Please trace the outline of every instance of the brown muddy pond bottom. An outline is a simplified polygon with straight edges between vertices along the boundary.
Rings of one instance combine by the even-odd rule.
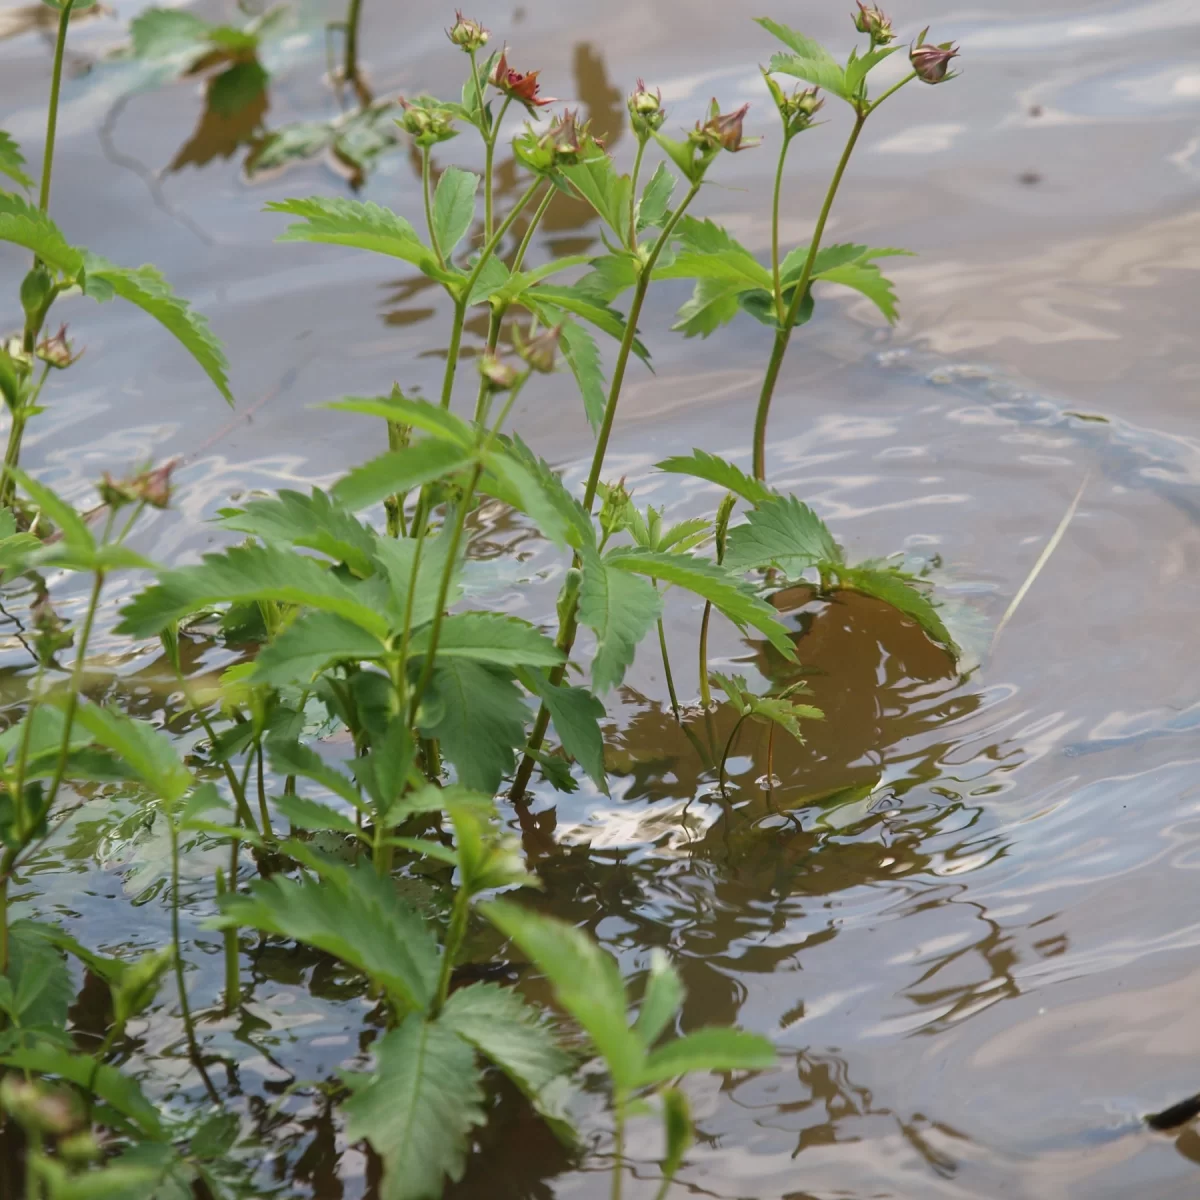
[[[894,15],[906,38],[926,23],[964,45],[964,77],[881,116],[835,215],[835,236],[919,251],[894,270],[904,319],[886,330],[862,304],[832,296],[794,345],[772,416],[771,481],[815,506],[854,559],[900,551],[929,569],[965,659],[956,667],[907,620],[863,597],[818,601],[802,588],[781,597],[822,722],[799,748],[743,731],[723,795],[714,768],[731,720],[697,707],[696,608],[672,597],[667,621],[685,727],[673,720],[655,648],[646,646],[609,714],[611,793],[543,794],[511,819],[545,888],[535,903],[594,932],[636,986],[656,946],[671,952],[689,988],[682,1028],[735,1022],[775,1040],[780,1068],[731,1083],[717,1076],[687,1083],[700,1134],[672,1194],[774,1200],[1189,1200],[1200,1191],[1200,1133],[1153,1134],[1140,1118],[1200,1089],[1200,648],[1194,630],[1200,603],[1200,346],[1195,337],[1200,236],[1200,7],[1191,0],[1025,0],[960,7],[947,0],[897,0]],[[430,386],[441,370],[446,306],[388,263],[323,248],[276,246],[267,200],[347,188],[321,160],[252,183],[243,173],[244,135],[205,116],[203,86],[105,59],[143,3],[121,0],[116,14],[79,25],[61,119],[58,221],[83,243],[124,262],[154,261],[210,317],[234,364],[239,410],[228,414],[139,317],[107,305],[77,319],[93,353],[50,398],[26,465],[81,502],[100,471],[181,453],[181,511],[156,517],[139,548],[176,563],[216,542],[208,518],[246,488],[320,483],[374,451],[369,431],[312,406],[343,393]],[[346,1138],[319,1083],[361,1063],[381,1020],[360,982],[314,951],[243,940],[243,1010],[220,1016],[220,939],[206,931],[217,853],[196,845],[184,860],[188,980],[211,1073],[241,1125],[261,1193],[346,1199],[371,1193],[372,1165]],[[627,161],[622,95],[640,74],[690,123],[711,94],[755,103],[747,133],[772,133],[757,65],[769,48],[740,5],[525,0],[471,11],[544,66],[547,92],[581,101]],[[701,342],[667,332],[687,288],[663,285],[643,323],[658,373],[638,372],[626,392],[607,471],[677,518],[712,510],[710,490],[651,472],[655,461],[698,445],[747,463],[754,397],[771,335],[752,321]],[[58,919],[91,947],[130,953],[167,940],[166,833],[113,788],[71,816],[21,893],[21,914]],[[604,1092],[586,1080],[579,1115],[591,1156],[575,1160],[501,1087],[455,1198],[601,1197],[609,1187]],[[400,0],[365,0],[367,68],[377,95],[445,89],[447,13]],[[531,620],[551,619],[564,564],[530,529],[486,508],[472,533],[479,591]],[[329,117],[338,103],[324,80],[324,25],[341,7],[307,2],[269,54],[268,124]],[[3,127],[35,146],[50,59],[44,29],[20,4],[0,5]],[[167,999],[131,1030],[129,1067],[168,1109],[201,1102],[176,1010]],[[521,397],[515,426],[578,486],[592,445],[570,382],[549,378]],[[188,738],[155,647],[118,651],[111,640],[91,687]],[[747,154],[699,206],[762,253],[773,154]],[[797,669],[724,628],[711,648],[715,666],[765,680],[795,679]],[[383,158],[360,195],[409,213],[420,200],[413,160],[401,149]],[[840,134],[815,136],[788,236],[810,230]],[[808,0],[774,14],[843,51],[852,34],[842,5]],[[596,225],[559,205],[536,251],[543,257],[601,249]],[[658,1127],[648,1122],[630,1131],[628,1195],[649,1200],[657,1187]],[[1081,505],[1059,548],[998,640],[998,622],[1084,480]],[[72,1016],[81,1035],[103,1022],[101,987],[84,978]],[[12,706],[28,686],[27,662],[13,638],[1,676]],[[217,671],[231,655],[197,641],[188,647],[195,672]],[[547,999],[542,982],[518,963],[506,975],[533,998]],[[489,963],[503,947],[479,928],[469,958]],[[404,885],[436,911],[442,890],[416,876]],[[209,19],[233,13],[212,2],[193,9]],[[109,618],[133,584],[108,594]]]

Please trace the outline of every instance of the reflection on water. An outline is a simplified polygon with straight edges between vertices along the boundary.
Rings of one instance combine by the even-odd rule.
[[[673,720],[654,652],[641,656],[614,704],[609,753],[613,793],[540,794],[511,818],[546,889],[532,901],[589,929],[617,955],[636,995],[654,946],[674,954],[690,989],[682,1027],[736,1021],[775,1038],[782,1068],[750,1079],[688,1084],[701,1135],[675,1190],[704,1196],[867,1200],[1191,1200],[1200,1145],[1194,1129],[1150,1136],[1137,1119],[1200,1088],[1196,961],[1200,928],[1187,903],[1200,854],[1195,619],[1200,597],[1200,445],[1193,435],[1199,371],[1194,342],[1196,93],[1186,48],[1200,32],[1200,10],[1187,0],[1019,0],[970,12],[932,0],[895,14],[906,38],[928,20],[967,49],[950,115],[925,89],[905,114],[884,114],[833,217],[837,235],[920,250],[897,271],[906,322],[886,332],[849,299],[822,307],[781,383],[771,450],[780,478],[826,515],[855,558],[902,549],[930,569],[954,634],[971,652],[961,673],[910,623],[862,596],[782,595],[800,666],[714,627],[713,658],[762,689],[803,677],[827,720],[805,725],[805,745],[745,727],[721,790],[716,769],[733,717],[697,709],[696,609],[668,594],[667,624],[685,724]],[[369,256],[272,245],[263,201],[348,186],[323,167],[346,133],[345,169],[366,197],[410,214],[420,207],[420,159],[389,141],[391,97],[445,90],[444,72],[461,66],[424,8],[364,1],[364,57],[378,105],[361,111],[329,85],[323,30],[345,6],[305,0],[286,36],[266,41],[258,58],[271,83],[222,63],[178,84],[156,83],[106,58],[126,37],[120,21],[81,19],[71,53],[101,67],[66,84],[55,200],[64,229],[115,259],[156,261],[212,318],[238,370],[239,414],[216,413],[166,350],[112,305],[86,314],[86,336],[100,351],[46,393],[61,421],[30,445],[31,464],[80,500],[101,470],[146,456],[185,452],[183,514],[155,519],[142,550],[172,562],[210,544],[206,519],[238,489],[320,481],[376,449],[370,424],[336,429],[310,405],[344,391],[435,391],[446,346],[442,292]],[[370,996],[324,956],[286,943],[245,941],[243,1009],[221,1013],[221,949],[206,931],[215,852],[200,840],[183,863],[188,970],[208,1072],[241,1117],[259,1189],[330,1200],[370,1194],[377,1164],[344,1140],[327,1080],[361,1064],[380,1023]],[[623,163],[631,157],[622,96],[640,74],[667,94],[672,128],[688,126],[712,94],[753,101],[750,132],[774,137],[756,71],[765,43],[737,5],[527,0],[521,21],[507,5],[481,0],[477,15],[547,74],[547,90],[574,98]],[[682,296],[665,285],[643,318],[657,373],[633,376],[612,445],[612,469],[676,520],[713,508],[710,489],[649,470],[664,455],[703,445],[742,461],[767,334],[749,322],[705,343],[666,334]],[[91,788],[20,890],[23,912],[59,916],[92,945],[131,952],[165,940],[163,830],[114,785]],[[500,1080],[489,1080],[491,1115],[453,1197],[602,1197],[605,1157],[572,1160]],[[474,525],[475,585],[532,620],[550,620],[563,564],[527,527],[491,508]],[[19,5],[0,12],[0,63],[14,128],[35,160],[52,10]],[[87,690],[192,739],[157,652],[110,649],[96,660]],[[167,1001],[130,1031],[122,1052],[161,1104],[205,1100]],[[523,393],[518,423],[576,486],[590,440],[570,386],[554,377]],[[700,196],[704,214],[729,222],[762,252],[771,143]],[[787,228],[799,239],[810,229],[837,140],[837,128],[810,135]],[[1092,481],[1070,530],[996,647],[990,634],[1088,470]],[[601,245],[584,207],[556,197],[533,255],[578,253]],[[545,1000],[545,986],[486,929],[472,930],[471,963]],[[0,695],[12,714],[29,684],[17,625],[1,616]],[[844,49],[850,31],[841,5],[809,6],[785,19]],[[104,1023],[102,989],[82,976],[72,1018],[84,1049]],[[658,1133],[633,1129],[634,1195],[654,1195]],[[238,653],[195,638],[183,643],[190,674],[212,678]],[[585,1086],[578,1116],[602,1150],[603,1096]],[[435,912],[443,893],[411,863],[400,885]],[[465,136],[435,151],[436,171],[475,153]],[[500,196],[510,202],[520,185],[513,160],[502,152]],[[0,1192],[13,1191],[11,1149],[0,1145]],[[245,22],[232,6],[207,5],[205,20]],[[247,180],[245,157],[278,154]],[[111,611],[134,583],[114,582]]]

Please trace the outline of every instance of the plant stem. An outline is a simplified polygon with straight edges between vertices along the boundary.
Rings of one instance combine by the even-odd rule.
[[[442,956],[437,993],[433,1009],[434,1016],[440,1012],[447,998],[453,969],[466,933],[469,911],[470,895],[465,887],[460,887],[456,893]]]
[[[657,628],[662,659],[667,686],[673,713],[677,722],[681,721],[679,705],[670,664],[663,620],[659,618],[657,622]]]
[[[866,111],[868,115],[876,109],[885,101],[902,88],[917,77],[915,70],[884,92],[876,99],[868,105]]]
[[[780,263],[780,215],[781,195],[784,171],[791,139],[785,131],[782,141],[774,183],[772,214],[772,269],[777,320],[782,324],[786,312],[783,297]]]
[[[44,212],[48,211],[56,136],[57,123],[66,37],[74,0],[64,0],[60,11],[53,64],[50,96],[47,114],[47,129],[39,196],[39,208]]]
[[[621,1200],[622,1190],[622,1167],[624,1155],[625,1131],[625,1103],[623,1094],[616,1094],[614,1098],[614,1162],[610,1194],[611,1200]]]
[[[720,762],[718,782],[723,793],[726,789],[727,783],[726,766],[735,740],[749,714],[743,714],[737,721],[728,739]]]
[[[343,76],[346,81],[357,84],[359,77],[358,60],[359,30],[362,0],[350,0],[345,26],[345,46]]]
[[[646,146],[646,139],[639,139],[638,147],[635,158],[631,179],[629,227],[627,247],[632,250],[636,246],[637,236],[636,218],[638,201],[637,194],[639,177]]]
[[[224,930],[223,939],[225,978],[225,1010],[227,1014],[236,1010],[240,1003],[240,981],[237,930],[228,928]],[[236,888],[238,839],[231,839],[232,852],[229,877],[233,888]],[[219,899],[231,890],[226,881],[225,873],[218,866],[216,874],[216,893]]]
[[[433,216],[431,188],[431,146],[422,146],[422,185],[425,214],[431,245],[435,253],[439,266],[445,269],[446,263],[440,247]]]
[[[265,774],[262,741],[260,736],[256,748],[257,770],[257,795],[263,835],[269,840],[273,840],[273,834],[267,802],[265,787]]]
[[[699,657],[700,692],[702,707],[707,710],[712,706],[712,700],[711,687],[708,675],[708,638],[712,607],[711,601],[706,601],[704,608],[700,630],[698,658]]]
[[[494,186],[493,171],[494,153],[500,127],[511,101],[511,97],[506,96],[495,121],[490,127],[489,133],[485,138],[485,168],[484,179],[485,201],[485,239],[490,239],[493,235],[494,213]]]
[[[656,262],[669,240],[676,225],[699,190],[701,183],[694,183],[659,235],[641,271],[631,304],[624,333],[614,368],[610,389],[582,504],[590,513],[594,503],[617,409],[626,368],[636,335],[637,325]],[[532,775],[536,754],[541,748],[550,720],[549,710],[543,702],[540,708],[524,755],[519,765],[509,796],[516,803],[522,798]],[[564,656],[564,663],[552,669],[549,682],[557,687],[565,676],[566,666],[578,627],[576,617],[578,604],[576,600],[560,630],[556,644]]]
[[[761,391],[754,425],[754,473],[756,479],[765,480],[765,448],[767,423],[771,401],[796,318],[810,285],[814,266],[824,232],[837,192],[870,109],[857,113],[853,127],[828,189],[799,279],[793,297],[776,336]]]

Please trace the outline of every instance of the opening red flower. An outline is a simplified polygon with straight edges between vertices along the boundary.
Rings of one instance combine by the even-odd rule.
[[[491,84],[512,99],[522,104],[534,116],[537,109],[557,102],[555,97],[539,97],[538,70],[524,73],[513,70],[507,65],[506,48],[502,52],[490,78]]]

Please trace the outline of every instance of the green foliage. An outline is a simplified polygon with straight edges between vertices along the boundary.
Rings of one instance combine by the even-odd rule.
[[[628,667],[632,664],[637,646],[661,616],[662,600],[650,582],[626,571],[591,552],[583,559],[583,580],[579,595],[579,621],[596,634],[597,646],[591,669],[594,689],[599,695],[621,684]]]
[[[607,154],[588,158],[586,162],[562,168],[562,175],[576,192],[593,207],[621,242],[628,234],[632,179],[627,175],[619,174]]]
[[[933,603],[925,593],[916,577],[896,567],[866,563],[854,567],[835,566],[833,570],[840,587],[856,591],[877,598],[914,620],[936,642],[944,647],[953,655],[957,655],[958,648]]]
[[[26,161],[19,145],[7,132],[0,130],[0,173],[25,190],[32,189],[34,182],[24,169]]]
[[[754,505],[771,502],[775,494],[764,484],[748,475],[734,464],[700,449],[693,449],[691,455],[671,457],[658,463],[657,468],[665,472],[688,475],[708,481],[734,493]]]
[[[849,86],[845,71],[819,42],[769,18],[764,17],[755,19],[763,28],[785,44],[792,53],[773,55],[768,69],[772,72],[790,75],[845,99],[853,97],[853,89]]]
[[[448,258],[469,230],[475,216],[476,198],[480,181],[478,176],[471,172],[450,166],[442,174],[437,186],[434,199],[433,220],[437,241],[443,255]]]
[[[776,696],[759,696],[750,691],[746,680],[742,675],[728,676],[713,671],[711,681],[726,694],[733,708],[741,718],[755,717],[776,724],[802,745],[804,740],[799,723],[800,719],[819,720],[824,718],[823,712],[813,706],[795,701],[793,697],[808,691],[803,684],[796,684]]]
[[[779,569],[792,578],[799,578],[806,570],[828,568],[843,562],[842,553],[824,522],[807,506],[793,496],[771,496],[749,512],[747,522],[730,529],[725,563],[732,569],[742,571],[772,567]]]
[[[84,265],[84,254],[68,243],[65,237],[50,217],[24,199],[11,193],[0,192],[0,241],[6,241],[31,251],[44,264],[72,281],[79,275]]]
[[[572,320],[563,320],[559,340],[563,357],[575,378],[579,389],[588,421],[594,431],[598,429],[603,419],[606,397],[606,380],[600,355],[595,339],[582,325]]]

